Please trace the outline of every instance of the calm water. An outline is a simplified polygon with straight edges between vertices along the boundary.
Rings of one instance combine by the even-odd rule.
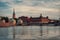
[[[15,40],[40,40],[47,39],[52,37],[56,37],[56,36],[60,35],[60,27],[58,26],[17,26],[13,27],[5,28],[0,28],[0,40],[13,40],[13,37],[15,34]],[[14,32],[14,35],[13,34]]]

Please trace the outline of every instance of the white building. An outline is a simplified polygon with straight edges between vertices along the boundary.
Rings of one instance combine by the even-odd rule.
[[[17,23],[17,24],[22,25],[23,24],[23,20],[21,19],[19,19]]]

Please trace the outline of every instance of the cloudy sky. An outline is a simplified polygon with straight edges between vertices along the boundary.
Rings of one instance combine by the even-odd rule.
[[[49,18],[58,19],[60,15],[60,11],[59,13],[60,9],[60,0],[0,0],[0,16],[5,16],[12,17],[13,12],[13,8],[15,8],[16,16],[16,17],[23,16],[30,16],[37,17],[41,14],[44,16],[49,16]]]

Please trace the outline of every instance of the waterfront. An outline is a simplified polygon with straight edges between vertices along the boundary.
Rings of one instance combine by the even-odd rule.
[[[15,40],[47,40],[48,39],[49,40],[50,39],[50,40],[53,40],[54,37],[58,37],[59,38],[58,36],[60,35],[60,26],[15,26],[16,27],[0,28],[0,40],[13,40],[13,31],[15,35]],[[13,30],[14,29],[14,30]],[[15,32],[14,31],[15,31]],[[52,39],[51,39],[52,38]],[[57,39],[58,40],[58,39]]]

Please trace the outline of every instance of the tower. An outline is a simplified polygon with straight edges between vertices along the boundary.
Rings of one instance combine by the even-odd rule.
[[[40,18],[42,18],[42,14],[40,14]]]
[[[13,9],[13,18],[16,18],[15,11],[15,9]]]

